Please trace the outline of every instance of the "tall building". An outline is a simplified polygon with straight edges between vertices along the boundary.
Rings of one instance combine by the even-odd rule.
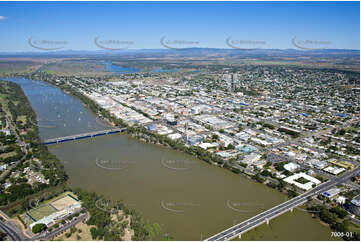
[[[235,73],[234,72],[231,76],[231,91],[233,91],[233,92],[239,87],[238,82],[238,75]]]

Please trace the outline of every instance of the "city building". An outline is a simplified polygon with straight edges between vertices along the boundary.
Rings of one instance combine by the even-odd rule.
[[[286,182],[290,184],[296,185],[299,188],[303,190],[308,190],[312,189],[314,185],[317,185],[321,183],[318,179],[315,178],[304,173],[297,173],[293,175],[283,179]],[[302,181],[300,181],[301,179],[299,178],[303,178]],[[303,182],[304,181],[306,182]]]

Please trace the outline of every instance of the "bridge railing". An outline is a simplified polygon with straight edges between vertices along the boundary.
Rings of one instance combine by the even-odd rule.
[[[97,131],[85,133],[80,134],[76,134],[67,136],[60,137],[44,140],[44,143],[56,142],[67,139],[75,139],[81,137],[89,136],[93,136],[95,135],[105,133],[103,134],[108,134],[108,133],[116,131],[117,133],[118,131],[120,132],[124,131],[127,128],[118,128],[116,129],[112,129]]]
[[[352,176],[359,174],[359,164],[357,167],[351,170],[342,176],[318,185],[310,190],[294,198],[276,206],[269,209],[240,223],[222,231],[212,236],[205,240],[209,240],[216,236],[220,235],[226,231],[231,230],[244,223],[246,223],[250,220],[255,218],[256,217],[261,216],[265,213],[270,212],[270,210],[277,208],[286,204],[287,203],[291,203],[296,200],[301,198],[302,200],[299,202],[306,202],[302,199],[306,199],[307,195],[315,195],[318,193],[335,185],[348,179]],[[271,219],[278,216],[282,214],[288,210],[288,208],[279,213],[272,216],[268,219]],[[238,235],[242,233],[238,233],[231,237],[233,238],[237,236]],[[321,189],[315,194],[314,193],[314,191],[318,189]],[[260,224],[264,223],[265,221],[260,222],[256,227]],[[241,232],[243,233],[249,230],[248,228],[247,230]],[[223,238],[227,235],[225,235],[220,238]]]
[[[246,223],[256,217],[262,216],[262,215],[271,211],[272,210],[285,205],[286,204],[291,203],[296,200],[303,196],[306,196],[312,193],[313,191],[321,186],[327,186],[325,185],[331,182],[331,180],[321,184],[302,194],[298,196],[284,202],[271,208],[256,215],[238,224],[224,230],[212,236],[205,240],[208,240],[215,236],[219,235],[223,233],[227,230],[231,230],[243,223]]]

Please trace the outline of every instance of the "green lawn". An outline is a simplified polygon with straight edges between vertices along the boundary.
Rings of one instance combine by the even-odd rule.
[[[11,152],[0,154],[0,158],[5,159],[9,157],[15,156],[17,154],[16,151],[13,151]]]
[[[53,213],[54,212],[56,212],[56,210],[50,206],[48,205],[44,205],[40,207],[39,208],[30,210],[30,212],[27,212],[36,220],[38,220]]]
[[[295,180],[295,181],[302,184],[305,184],[309,182],[310,181],[302,177],[299,178]]]
[[[360,226],[357,225],[353,223],[351,223],[348,227],[349,231],[351,232],[355,232],[360,233]]]

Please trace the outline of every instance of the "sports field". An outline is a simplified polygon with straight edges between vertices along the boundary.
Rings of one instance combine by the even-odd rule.
[[[38,220],[55,212],[56,212],[56,210],[47,204],[46,204],[34,209],[31,209],[28,213],[30,216],[36,220]]]
[[[68,195],[65,195],[65,196],[58,199],[50,203],[55,209],[59,211],[65,209],[63,208],[69,207],[73,205],[78,202],[75,199]]]
[[[34,222],[39,220],[55,212],[60,211],[67,207],[69,207],[78,202],[76,199],[76,197],[73,193],[69,192],[66,192],[56,197],[36,205],[35,207],[20,215],[21,219],[23,220],[25,224],[29,225]],[[33,200],[36,201],[36,199]]]

